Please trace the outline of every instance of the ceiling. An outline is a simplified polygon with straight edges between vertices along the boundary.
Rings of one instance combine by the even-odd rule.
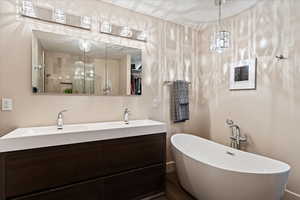
[[[175,22],[180,24],[193,25],[197,26],[203,23],[211,22],[217,20],[218,16],[218,8],[215,4],[215,0],[102,0],[102,1],[116,5],[122,7],[144,14],[156,17]],[[255,5],[259,0],[222,0],[226,2],[223,6],[223,14],[222,18],[230,17],[239,13]]]

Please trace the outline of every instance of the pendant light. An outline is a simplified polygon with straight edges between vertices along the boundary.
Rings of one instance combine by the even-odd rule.
[[[218,16],[218,31],[214,32],[212,36],[211,37],[211,41],[210,50],[214,52],[221,53],[222,53],[227,49],[230,47],[230,32],[226,31],[222,28],[221,22],[222,12],[222,8],[223,0],[215,0],[215,2],[219,9]]]

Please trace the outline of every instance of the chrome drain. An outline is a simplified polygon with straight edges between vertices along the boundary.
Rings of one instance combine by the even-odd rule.
[[[227,151],[226,154],[233,156],[235,156],[235,154],[231,152]]]

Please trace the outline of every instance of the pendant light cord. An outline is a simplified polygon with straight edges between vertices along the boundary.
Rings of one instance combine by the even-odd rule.
[[[222,9],[222,0],[218,0],[219,6],[218,4],[219,8],[219,12],[218,21],[219,28],[221,28],[221,23]]]

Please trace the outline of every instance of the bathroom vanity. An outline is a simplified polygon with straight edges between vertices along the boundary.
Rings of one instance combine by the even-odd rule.
[[[45,127],[18,129],[0,139],[0,200],[7,200],[119,200],[139,199],[164,192],[164,187],[166,151],[166,127],[164,123],[148,120],[132,121],[127,125],[122,122],[114,122],[76,125],[66,125],[63,130],[58,130],[54,127]]]

